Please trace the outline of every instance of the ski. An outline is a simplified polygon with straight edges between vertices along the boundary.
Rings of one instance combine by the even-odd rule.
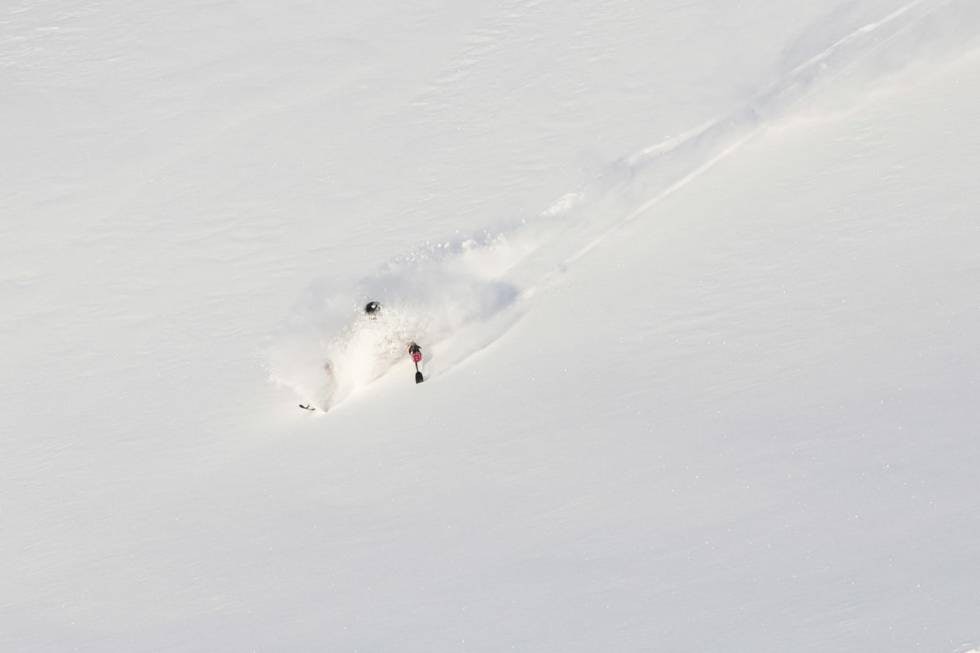
[[[309,404],[300,404],[297,406],[305,410],[310,411],[314,411],[317,409],[316,408]]]

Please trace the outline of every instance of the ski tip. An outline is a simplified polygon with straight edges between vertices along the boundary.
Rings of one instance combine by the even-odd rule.
[[[421,372],[416,372],[415,378],[416,384],[421,383],[425,380]]]

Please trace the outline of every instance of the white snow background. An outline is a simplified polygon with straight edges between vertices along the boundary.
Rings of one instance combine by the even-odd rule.
[[[975,0],[719,0],[434,2],[156,2],[11,0],[0,12],[0,651],[863,651],[964,653],[980,645],[980,6]],[[382,361],[358,311],[369,298],[383,301],[392,330],[423,344],[427,381],[416,386],[408,355]],[[323,402],[326,358],[341,375],[329,411],[299,411],[297,402]]]

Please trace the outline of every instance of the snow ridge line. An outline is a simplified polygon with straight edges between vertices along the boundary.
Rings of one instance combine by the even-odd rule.
[[[627,183],[618,185],[619,190],[645,175],[661,173],[676,160],[681,159],[675,167],[689,170],[672,181],[659,180],[665,187],[636,208],[609,225],[587,243],[562,261],[542,282],[548,284],[569,265],[579,260],[597,247],[614,231],[632,222],[736,152],[746,143],[767,127],[786,115],[792,106],[811,94],[813,87],[825,81],[831,81],[844,70],[929,16],[951,5],[954,0],[914,0],[878,20],[864,25],[850,32],[794,68],[786,75],[756,94],[747,102],[724,117],[713,119],[683,133],[641,150],[612,166],[626,168]]]

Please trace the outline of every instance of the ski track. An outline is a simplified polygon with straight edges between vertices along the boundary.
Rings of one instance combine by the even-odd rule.
[[[904,34],[937,12],[956,4],[957,0],[914,0],[876,21],[861,26],[795,67],[784,77],[754,96],[745,104],[725,116],[708,121],[693,129],[643,149],[623,160],[631,181],[642,174],[643,170],[696,151],[701,153],[700,162],[693,162],[686,166],[677,166],[679,176],[637,207],[609,225],[601,232],[564,260],[542,279],[542,285],[548,285],[569,266],[597,248],[610,234],[637,219],[738,151],[744,145],[775,122],[788,116],[793,105],[810,95],[814,86],[831,81],[866,54]],[[524,292],[532,294],[536,291],[533,285]],[[887,69],[875,77],[887,74]]]
[[[913,62],[923,48],[937,41],[936,24],[957,23],[957,36],[975,37],[980,15],[970,0],[913,0],[875,21],[858,27],[812,55],[728,113],[642,149],[609,165],[588,188],[563,195],[535,218],[483,231],[480,236],[425,245],[348,289],[312,288],[270,350],[270,379],[294,390],[301,401],[324,407],[322,361],[338,355],[354,365],[374,370],[348,383],[336,404],[357,394],[392,368],[374,369],[369,360],[374,355],[351,344],[358,339],[352,324],[361,305],[371,298],[397,306],[400,330],[410,324],[426,351],[427,378],[449,372],[499,339],[524,316],[529,298],[559,282],[571,266],[600,247],[610,235],[646,216],[667,198],[684,189],[771,126],[790,117],[803,99],[811,99],[865,63],[871,69],[857,72],[858,97],[844,100],[854,104],[872,83]],[[900,61],[885,60],[897,50],[903,52]],[[628,202],[639,192],[647,199]]]

